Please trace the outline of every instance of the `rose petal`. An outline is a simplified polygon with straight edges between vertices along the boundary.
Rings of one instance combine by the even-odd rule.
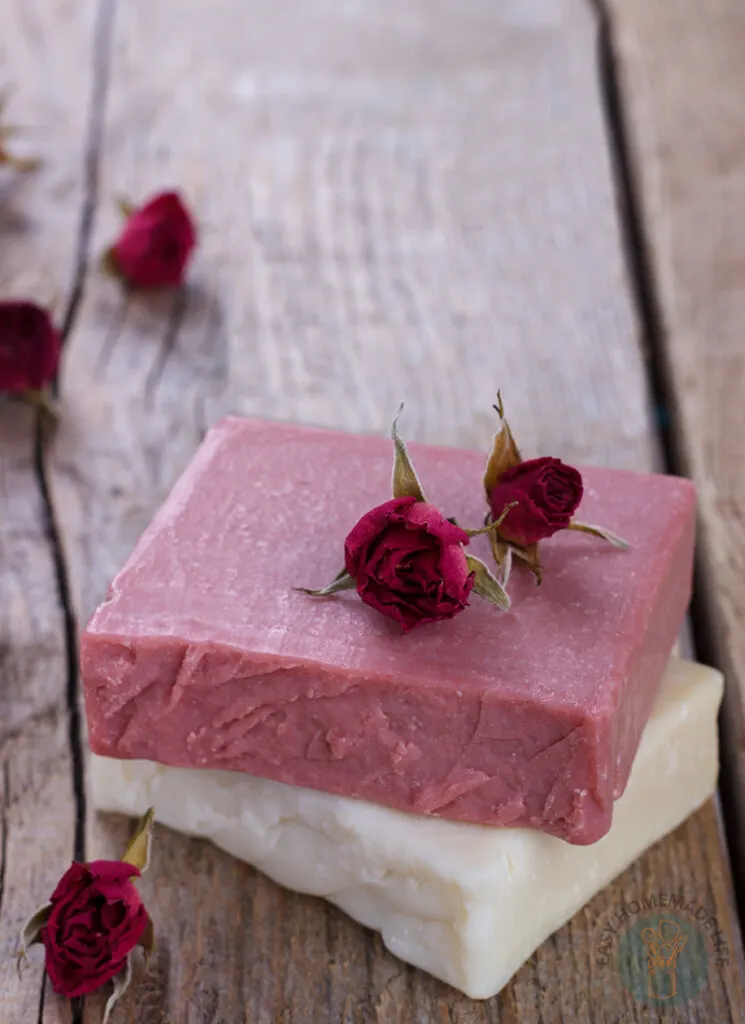
[[[83,864],[74,861],[63,875],[50,898],[50,902],[54,903],[63,896],[68,897],[73,889],[76,889],[81,886],[87,884],[89,877],[87,867]]]
[[[89,863],[87,867],[89,874],[96,882],[100,882],[102,891],[110,883],[116,883],[120,884],[127,883],[132,877],[140,877],[141,873],[137,867],[122,861],[97,860]]]
[[[414,527],[424,527],[428,533],[436,537],[442,545],[456,544],[460,543],[468,545],[470,539],[467,533],[459,527],[446,519],[436,507],[430,504],[419,502],[406,511],[406,522]]]
[[[400,510],[415,503],[415,498],[405,497],[391,500],[372,509],[364,515],[352,529],[345,540],[345,566],[347,571],[351,576],[356,577],[366,556],[368,546],[377,540],[380,534],[387,526],[391,515]]]

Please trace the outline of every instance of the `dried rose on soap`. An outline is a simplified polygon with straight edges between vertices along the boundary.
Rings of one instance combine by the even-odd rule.
[[[196,229],[191,215],[177,191],[159,193],[139,208],[131,209],[126,205],[127,219],[119,236],[105,255],[107,267],[131,286],[144,289],[180,286],[183,280],[188,263],[197,240]]]
[[[28,397],[38,396],[54,377],[58,366],[61,344],[61,337],[48,312],[36,303],[25,300],[0,301],[0,392]]]
[[[131,957],[138,944],[149,953],[153,947],[153,925],[134,882],[148,866],[154,812],[149,809],[137,826],[133,837],[122,860],[99,860],[85,863],[73,862],[63,875],[47,903],[33,914],[22,931],[20,958],[25,957],[30,946],[42,942],[45,950],[45,968],[55,992],[71,1000],[87,995],[111,981],[115,984],[104,1015],[105,1024],[116,1002],[128,987],[132,972]]]
[[[357,592],[365,603],[400,622],[405,632],[424,623],[451,618],[466,608],[474,582],[474,574],[469,567],[464,547],[470,541],[467,533],[444,518],[435,507],[412,497],[392,499],[366,513],[347,536],[345,543],[345,569],[355,581]]]
[[[394,447],[393,498],[365,513],[349,533],[344,543],[345,566],[329,585],[319,590],[300,589],[313,596],[326,596],[354,587],[364,603],[400,623],[405,633],[419,626],[451,618],[466,609],[472,590],[506,611],[510,603],[507,594],[482,561],[464,552],[472,535],[487,531],[462,529],[427,501],[405,445],[398,434],[396,417],[392,430]]]
[[[538,544],[565,529],[579,531],[597,536],[621,548],[627,547],[626,542],[604,528],[583,523],[572,519],[583,497],[583,481],[579,470],[553,457],[541,457],[529,460],[523,460],[504,414],[501,395],[498,395],[497,412],[500,420],[484,475],[483,484],[489,506],[487,521],[497,527],[488,535],[504,586],[509,578],[513,554],[526,564],[540,583],[541,575]]]
[[[490,495],[491,515],[496,519],[509,504],[516,502],[516,506],[508,512],[499,530],[499,535],[506,541],[525,547],[551,537],[558,531],[569,527],[573,515],[580,503],[584,491],[580,471],[556,458],[543,457],[522,462],[503,473]]]

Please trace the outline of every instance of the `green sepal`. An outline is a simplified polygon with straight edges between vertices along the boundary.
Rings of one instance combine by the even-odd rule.
[[[511,510],[519,504],[519,501],[515,500],[504,507],[498,518],[489,522],[483,527],[476,529],[466,529],[465,531],[469,537],[472,537],[484,534],[496,535],[504,520]]]
[[[130,200],[125,197],[119,196],[116,200],[116,204],[119,211],[124,218],[128,219],[135,213],[137,208]]]
[[[525,547],[514,544],[510,545],[513,555],[525,563],[533,575],[536,581],[536,585],[540,585],[542,581],[542,571],[539,556],[539,546],[537,542]]]
[[[40,935],[41,931],[48,919],[52,909],[52,903],[47,903],[36,910],[26,922],[22,929],[20,937],[20,947],[17,956],[17,967],[20,975],[21,962],[27,957],[28,949],[33,945],[41,941]]]
[[[115,259],[114,255],[113,246],[104,251],[99,260],[99,269],[108,276],[124,284],[128,283],[122,273]]]
[[[483,479],[483,484],[487,499],[491,503],[491,496],[494,489],[506,471],[522,462],[522,457],[514,439],[508,423],[504,416],[504,409],[500,392],[497,392],[497,403],[494,408],[500,418],[500,423],[493,440],[492,450],[488,458]]]
[[[132,979],[132,954],[127,955],[125,968],[117,975],[113,978],[113,989],[106,1004],[103,1017],[102,1024],[108,1024],[109,1019],[114,1007],[130,986]]]
[[[496,534],[490,534],[489,540],[493,556],[500,571],[500,580],[502,586],[506,588],[510,575],[512,566],[512,548],[510,544],[502,539]]]
[[[568,525],[568,529],[592,535],[607,541],[616,547],[623,550],[627,550],[630,546],[628,542],[610,531],[598,526],[573,521]]]
[[[391,435],[394,445],[394,464],[392,478],[392,493],[394,498],[411,497],[420,502],[427,502],[424,493],[405,444],[398,432],[398,420],[403,409],[402,403],[392,423]]]
[[[26,388],[16,393],[16,396],[21,400],[39,410],[51,420],[55,421],[59,419],[59,410],[55,402],[46,390],[41,390]]]
[[[469,569],[475,576],[473,589],[475,593],[491,602],[504,611],[508,611],[511,605],[509,596],[503,586],[490,571],[483,561],[467,553],[466,557]]]
[[[327,586],[317,589],[298,587],[292,588],[295,590],[306,595],[322,597],[329,596],[342,591],[353,589],[356,585],[354,578],[347,573],[346,569],[342,569]]]
[[[121,860],[139,869],[142,874],[146,870],[149,864],[154,820],[154,808],[149,808],[138,822],[129,844]]]

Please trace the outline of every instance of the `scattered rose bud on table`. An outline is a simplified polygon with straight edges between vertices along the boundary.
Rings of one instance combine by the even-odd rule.
[[[135,948],[147,926],[148,915],[132,879],[140,876],[139,869],[125,862],[100,860],[87,864],[73,863],[63,876],[50,898],[51,910],[41,933],[46,955],[45,959],[47,972],[56,992],[70,998],[90,993],[112,979],[124,969],[128,954]]]
[[[107,1022],[115,1004],[130,984],[132,972],[131,954],[139,944],[148,955],[154,947],[153,925],[133,880],[139,877],[148,866],[154,813],[150,809],[140,820],[122,861],[99,860],[87,863],[74,862],[63,875],[48,902],[34,913],[23,929],[18,963],[26,957],[28,948],[41,941],[45,949],[45,967],[55,993],[74,1000],[92,992],[112,980],[115,985],[106,1006],[103,1023]]]
[[[20,397],[31,403],[52,411],[52,405],[45,389],[55,376],[58,367],[61,345],[61,337],[47,310],[33,302],[25,300],[10,300],[0,302],[0,392]]]
[[[188,263],[197,240],[196,229],[192,218],[179,194],[173,191],[159,193],[137,209],[125,203],[120,204],[127,218],[120,235],[104,255],[105,269],[134,288],[149,289],[180,286],[183,281]]]

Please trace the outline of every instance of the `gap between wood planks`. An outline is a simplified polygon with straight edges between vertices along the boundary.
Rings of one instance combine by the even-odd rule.
[[[615,180],[620,230],[625,251],[632,292],[638,313],[656,426],[660,440],[665,468],[670,473],[687,477],[687,463],[681,441],[682,435],[677,418],[669,365],[664,344],[662,320],[638,192],[617,67],[612,18],[604,0],[588,0],[598,19],[598,65],[600,88]],[[689,616],[695,656],[706,664],[721,668],[715,649],[710,605],[707,599],[707,586],[699,556],[695,558],[693,591]],[[742,868],[745,850],[740,850],[735,824],[728,810],[734,804],[729,798],[735,782],[722,762],[719,784],[727,848],[741,928],[745,919],[745,872]],[[725,743],[720,723],[720,745]]]
[[[0,912],[2,908],[2,903],[5,886],[5,875],[7,859],[7,810],[9,803],[9,777],[8,764],[5,760],[2,764],[2,790],[0,794]]]

